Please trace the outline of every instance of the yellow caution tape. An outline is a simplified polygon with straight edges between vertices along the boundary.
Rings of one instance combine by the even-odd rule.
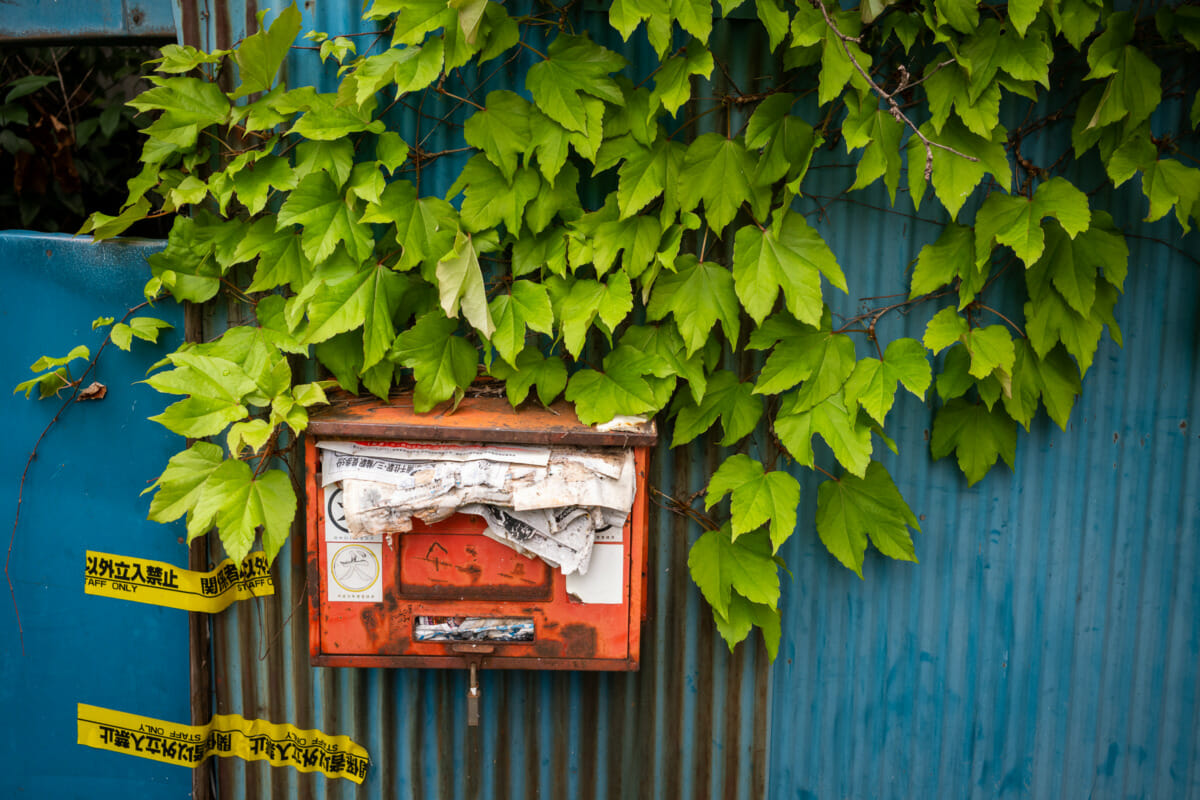
[[[222,611],[235,601],[274,594],[274,588],[265,554],[261,552],[250,553],[239,568],[228,558],[209,573],[179,569],[165,562],[86,551],[85,590],[87,594],[118,598],[191,611],[215,613]]]
[[[78,743],[89,747],[117,752],[188,767],[196,767],[210,756],[239,757],[249,761],[265,760],[274,766],[290,766],[302,772],[321,772],[330,778],[343,777],[361,785],[366,775],[369,759],[367,751],[344,735],[330,736],[316,730],[301,730],[289,724],[279,724],[258,720],[248,720],[239,715],[215,715],[209,724],[198,726],[174,723],[82,704],[77,705]]]

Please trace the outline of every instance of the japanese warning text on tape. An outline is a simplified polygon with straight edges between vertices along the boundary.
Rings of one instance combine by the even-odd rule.
[[[321,772],[329,777],[342,777],[361,784],[366,776],[369,760],[367,751],[344,735],[331,736],[316,730],[301,730],[289,724],[278,724],[260,720],[248,720],[239,715],[215,715],[208,725],[197,726],[174,723],[82,704],[77,705],[78,743],[89,747],[117,752],[188,767],[195,767],[212,755],[267,761],[274,766],[290,766],[302,772]]]
[[[238,568],[231,559],[226,559],[210,572],[184,570],[160,561],[86,551],[85,590],[87,594],[118,598],[191,611],[215,613],[223,610],[235,601],[275,594],[266,556],[263,552],[250,553]]]

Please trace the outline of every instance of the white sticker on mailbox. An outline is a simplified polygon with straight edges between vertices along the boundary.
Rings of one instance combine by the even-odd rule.
[[[565,576],[567,593],[585,603],[600,604],[622,604],[625,598],[624,574],[626,569],[625,550],[623,543],[607,544],[597,543],[593,548],[588,572],[583,575],[576,573]]]
[[[342,502],[343,492],[340,484],[331,484],[324,487],[324,525],[326,542],[382,542],[381,534],[372,535],[356,536],[350,533],[346,521],[346,517]]]
[[[327,591],[329,602],[382,602],[382,544],[378,542],[329,542],[327,546]]]

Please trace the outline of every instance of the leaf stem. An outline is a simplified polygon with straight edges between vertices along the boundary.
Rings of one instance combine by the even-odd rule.
[[[894,97],[895,92],[889,93],[882,89],[863,68],[850,50],[848,42],[858,43],[859,39],[848,36],[840,30],[820,0],[812,0],[813,6],[821,11],[827,25],[840,40],[845,54],[857,71],[868,84],[876,95],[887,102],[891,115],[908,126],[922,143],[926,151],[925,168],[925,180],[930,180],[932,174],[933,152],[934,147],[941,149],[972,162],[978,162],[978,158],[968,155],[948,146],[931,140],[921,132],[915,124],[906,116]],[[905,88],[903,80],[897,92]]]

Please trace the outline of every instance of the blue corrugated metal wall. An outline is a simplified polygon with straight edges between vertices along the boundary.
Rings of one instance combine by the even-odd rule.
[[[375,761],[365,787],[224,759],[218,773],[223,797],[626,797],[1199,797],[1200,583],[1196,582],[1200,459],[1196,445],[1197,233],[1181,240],[1171,224],[1134,228],[1130,279],[1116,315],[1126,331],[1124,351],[1105,339],[1066,433],[1040,418],[1018,444],[1016,475],[1001,466],[970,490],[951,462],[929,463],[927,444],[932,408],[906,396],[892,413],[900,454],[882,458],[922,521],[917,566],[870,556],[863,583],[830,558],[812,531],[816,482],[806,478],[800,529],[784,551],[795,578],[785,582],[783,644],[772,667],[756,643],[728,655],[686,573],[686,549],[697,533],[663,510],[652,519],[651,603],[642,673],[634,675],[484,673],[482,727],[465,725],[465,677],[455,672],[311,669],[307,662],[303,555],[289,546],[278,563],[278,598],[237,606],[214,620],[216,709],[349,734],[367,746]],[[885,212],[882,194],[831,203],[819,220],[856,293],[840,310],[853,311],[858,297],[902,292],[909,262],[937,231],[918,214]],[[652,482],[670,495],[696,492],[724,453],[716,450],[658,448]],[[773,68],[736,29],[718,29],[714,42],[742,90]],[[181,2],[216,42],[253,17],[254,4]],[[361,31],[357,4],[315,4],[305,24],[332,34]],[[821,170],[805,186],[815,204],[828,202],[853,181],[845,171]],[[1144,201],[1126,194],[1092,201],[1132,224],[1144,213]],[[933,308],[885,320],[883,336],[919,335]],[[447,186],[453,165],[445,158],[424,174],[434,185]],[[610,48],[625,49],[596,16],[585,22]],[[320,80],[313,62],[292,62],[292,79]],[[435,138],[425,149],[453,146]],[[487,88],[505,86],[506,71]]]
[[[116,242],[97,247],[87,239],[0,231],[0,275],[6,288],[0,307],[4,346],[0,353],[5,390],[0,392],[0,417],[6,425],[0,441],[0,520],[12,544],[8,564],[15,597],[4,587],[0,610],[0,705],[4,721],[0,738],[0,796],[8,798],[184,797],[192,784],[187,769],[76,746],[76,704],[80,702],[185,723],[189,720],[187,616],[186,612],[84,594],[85,549],[187,565],[181,530],[146,521],[147,503],[137,496],[161,471],[177,438],[145,418],[156,412],[156,392],[140,384],[147,362],[160,358],[165,348],[138,341],[133,355],[108,347],[88,382],[98,380],[109,388],[105,399],[71,405],[47,432],[25,481],[19,528],[13,530],[22,473],[35,443],[63,404],[61,399],[37,400],[11,394],[11,387],[32,375],[28,366],[42,355],[62,356],[80,343],[96,351],[104,334],[89,327],[98,316],[119,314],[140,302],[147,275],[144,257],[162,247],[160,242]],[[174,303],[149,312],[180,326],[181,315]],[[164,335],[177,344],[181,330]]]
[[[1066,433],[1042,416],[1018,442],[1015,474],[1001,464],[971,489],[949,460],[930,464],[927,448],[932,409],[907,396],[892,413],[900,454],[882,459],[923,523],[916,540],[919,566],[868,556],[864,583],[838,566],[811,532],[800,531],[784,552],[796,578],[785,587],[783,648],[772,672],[774,703],[769,774],[771,798],[911,797],[1164,798],[1200,797],[1199,718],[1200,650],[1200,465],[1196,311],[1200,235],[1179,236],[1175,224],[1138,225],[1146,201],[1131,192],[1093,201],[1130,226],[1130,277],[1115,315],[1125,334],[1124,350],[1104,338]],[[858,206],[834,204],[823,227],[857,292],[865,296],[901,292],[908,263],[937,232],[927,223]],[[882,322],[883,336],[920,336],[933,308]],[[811,190],[831,197],[853,178],[829,174]],[[815,513],[815,481],[808,481],[802,520]],[[883,208],[886,197],[865,200]]]
[[[277,628],[246,618],[224,620],[217,663],[254,668],[218,694],[231,707],[280,708],[288,718],[358,735],[376,759],[364,794],[407,797],[628,796],[859,798],[890,797],[1200,797],[1195,769],[1200,587],[1196,584],[1197,449],[1187,426],[1194,417],[1196,234],[1181,242],[1168,224],[1135,231],[1169,240],[1187,252],[1132,239],[1131,279],[1117,314],[1126,331],[1126,351],[1104,340],[1067,433],[1041,418],[1019,444],[1016,477],[1002,466],[971,490],[950,462],[930,463],[927,444],[933,406],[905,398],[893,412],[900,455],[883,459],[922,521],[917,566],[870,557],[863,583],[828,556],[812,529],[816,482],[806,477],[800,529],[784,553],[796,577],[785,584],[783,646],[770,669],[758,645],[727,655],[686,575],[686,550],[697,533],[662,511],[653,520],[652,617],[646,628],[647,657],[640,675],[485,674],[483,727],[476,733],[465,727],[464,676],[426,671],[309,670],[304,663],[304,630],[284,621],[303,599],[302,562],[291,556],[291,595],[266,612],[293,646],[276,645],[264,662],[249,657]],[[852,314],[858,298],[904,291],[909,263],[938,230],[910,211],[886,212],[882,192],[815,214],[857,293],[839,308]],[[358,795],[352,788],[231,762],[221,766],[224,793],[332,796]],[[723,455],[716,449],[673,452],[660,447],[653,462],[653,484],[674,495],[692,494]],[[734,81],[744,90],[772,68],[735,28],[716,33]],[[843,169],[816,170],[807,188],[814,203],[826,204],[854,180]],[[354,10],[322,6],[312,26],[330,33],[363,31]],[[920,335],[933,308],[885,321],[884,336]],[[292,61],[292,78],[317,82],[323,78],[311,62]],[[595,37],[614,49],[625,50],[597,18],[585,18]],[[1113,210],[1127,224],[1145,212],[1137,198]],[[442,161],[425,178],[444,187],[453,166]],[[455,146],[435,137],[425,149]]]

